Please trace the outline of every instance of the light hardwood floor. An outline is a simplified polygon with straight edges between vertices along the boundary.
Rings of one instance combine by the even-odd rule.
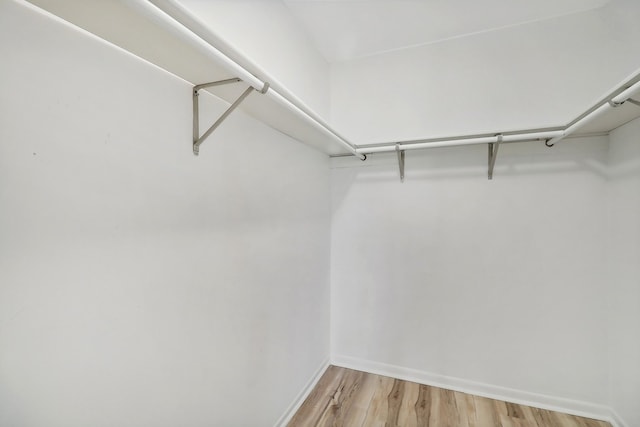
[[[611,427],[609,423],[505,402],[391,378],[338,367],[330,366],[293,418],[288,426],[339,426],[420,427],[424,426],[447,427]]]

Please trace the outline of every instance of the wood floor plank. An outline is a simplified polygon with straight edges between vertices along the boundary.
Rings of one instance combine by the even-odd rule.
[[[338,385],[331,395],[328,403],[325,408],[321,417],[316,423],[317,426],[327,426],[344,425],[343,420],[353,401],[353,397],[357,392],[359,385],[358,379],[363,377],[364,373],[357,371],[347,370],[341,379]]]
[[[433,425],[441,424],[443,426],[457,427],[461,425],[460,414],[457,408],[454,392],[450,390],[439,388],[439,398],[438,423]]]
[[[476,422],[484,427],[501,427],[501,423],[499,417],[496,411],[495,405],[491,399],[484,398],[482,397],[474,396],[474,400],[476,408]]]
[[[348,369],[330,366],[290,422],[288,426],[321,427],[503,427],[611,427],[609,423],[472,395]]]
[[[474,396],[469,394],[465,394],[466,399],[467,403],[467,408],[471,408],[469,414],[469,423],[470,427],[481,427],[481,420],[478,419],[477,410],[477,406],[476,408]]]
[[[465,393],[458,392],[454,392],[456,402],[456,406],[460,416],[459,415],[460,427],[476,427],[476,415],[475,406],[473,401],[472,396]]]
[[[398,421],[398,425],[405,427],[419,427],[416,411],[416,405],[419,395],[419,384],[412,382],[405,382],[405,391],[400,410]]]
[[[328,390],[336,389],[340,381],[347,371],[346,369],[333,366],[329,366],[303,404],[296,413],[288,425],[295,426],[316,425],[318,420],[321,418],[326,406],[329,403]]]
[[[516,404],[508,402],[505,402],[505,406],[507,410],[507,416],[511,417],[512,418],[522,419],[524,420],[525,418],[523,406]]]
[[[431,393],[433,388],[425,385],[419,385],[419,390],[418,399],[416,403],[415,408],[418,426],[429,426],[429,419],[431,418],[432,406],[432,402]]]
[[[539,427],[537,423],[533,414],[533,408],[532,408],[528,406],[522,406],[523,415],[525,420],[529,422],[529,424],[535,427]]]
[[[393,389],[394,379],[382,376],[376,376],[377,384],[376,390],[373,396],[362,425],[367,427],[372,426],[379,426],[384,427],[386,423],[388,410],[388,403],[387,398]]]
[[[536,408],[532,408],[533,415],[536,422],[540,427],[551,426],[555,421],[551,412],[543,409]]]
[[[532,424],[531,422],[521,418],[516,418],[503,415],[500,415],[500,422],[502,427],[537,427],[535,422]]]
[[[580,421],[576,420],[575,418],[577,418],[566,414],[562,414],[557,412],[553,412],[552,415],[556,420],[556,423],[564,427],[582,427]]]
[[[400,412],[402,401],[404,397],[405,388],[406,382],[399,380],[394,380],[392,389],[390,393],[387,398],[388,405],[386,425],[390,427],[394,427],[398,426],[398,420]]]
[[[351,426],[358,427],[363,425],[370,403],[377,388],[378,381],[375,375],[365,374],[362,379],[358,392],[354,395],[352,404],[344,419],[344,426]]]

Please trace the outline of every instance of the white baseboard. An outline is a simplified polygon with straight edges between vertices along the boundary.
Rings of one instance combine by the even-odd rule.
[[[629,426],[620,416],[615,410],[611,409],[610,412],[610,419],[608,420],[612,425],[614,427],[629,427]]]
[[[277,427],[283,427],[287,425],[316,385],[329,366],[329,357],[322,362],[322,363],[298,395],[284,413],[273,426]]]
[[[445,376],[403,367],[375,362],[346,356],[334,355],[331,361],[332,365],[363,371],[432,386],[523,405],[611,422],[614,427],[626,427],[609,407],[592,403],[534,393],[452,377]]]

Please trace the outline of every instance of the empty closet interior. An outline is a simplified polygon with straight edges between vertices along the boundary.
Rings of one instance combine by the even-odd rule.
[[[257,426],[286,425],[330,365],[609,422],[614,427],[640,426],[640,25],[640,3],[634,0],[474,1],[183,0],[0,0],[0,426]]]

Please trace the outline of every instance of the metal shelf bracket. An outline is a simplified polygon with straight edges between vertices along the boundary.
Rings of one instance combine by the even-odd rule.
[[[396,150],[398,159],[400,176],[400,180],[403,184],[404,181],[405,169],[405,151],[400,149],[400,145],[396,144],[395,148]]]
[[[488,143],[488,180],[492,180],[494,168],[495,164],[500,143],[502,142],[503,138],[503,134],[496,135],[497,139],[496,143]]]
[[[241,82],[241,78],[233,78],[224,80],[195,85],[192,92],[193,106],[193,152],[196,157],[199,153],[199,147],[215,130],[244,100],[254,89],[264,95],[269,90],[269,83],[265,82],[263,87],[260,91],[251,86],[246,89],[229,107],[211,126],[206,132],[200,136],[199,125],[199,91],[205,88]]]

